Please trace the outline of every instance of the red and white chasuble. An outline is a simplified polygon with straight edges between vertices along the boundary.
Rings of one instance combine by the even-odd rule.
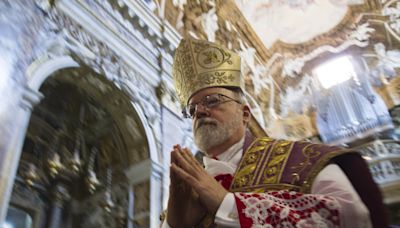
[[[338,165],[334,164],[329,164],[319,172],[312,184],[310,194],[305,194],[298,192],[288,190],[272,191],[257,193],[231,192],[227,194],[220,206],[215,216],[214,224],[218,227],[240,227],[244,228],[257,227],[281,227],[312,228],[345,227],[352,228],[361,227],[365,228],[372,227],[368,209],[364,204],[348,179]],[[213,176],[227,189],[231,184],[235,172],[242,157],[243,151],[244,137],[243,139],[221,154],[216,159],[212,158],[204,157],[203,162],[208,173]],[[162,228],[170,227],[165,220],[164,221]]]
[[[306,228],[323,227],[372,227],[369,216],[369,212],[343,172],[336,164],[330,164],[323,169],[316,177],[311,189],[311,194],[303,194],[298,192],[285,190],[276,191],[272,191],[264,193],[239,193],[241,192],[230,193],[226,196],[217,212],[214,223],[219,227],[302,227]],[[242,156],[244,139],[242,140],[217,157],[218,160],[210,158],[204,157],[205,168],[208,173],[213,176],[227,189],[228,188]]]

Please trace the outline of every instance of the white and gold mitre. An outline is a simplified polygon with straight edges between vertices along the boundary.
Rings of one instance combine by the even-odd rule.
[[[191,38],[189,39],[182,39],[178,47],[175,52],[173,67],[173,78],[176,90],[180,100],[181,105],[185,106],[192,95],[200,90],[205,88],[221,86],[226,87],[236,87],[241,88],[244,92],[244,81],[241,75],[241,61],[239,55],[236,54],[216,44],[205,41],[196,40]]]

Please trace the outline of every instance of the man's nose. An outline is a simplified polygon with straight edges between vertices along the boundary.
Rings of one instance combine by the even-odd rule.
[[[198,103],[200,104],[197,104],[195,108],[195,112],[194,116],[198,117],[197,118],[205,116],[209,116],[209,112],[208,108],[203,105],[204,104]]]

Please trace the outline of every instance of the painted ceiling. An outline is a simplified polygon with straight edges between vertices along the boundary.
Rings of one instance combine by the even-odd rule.
[[[302,43],[310,40],[313,38],[330,30],[340,23],[346,14],[349,6],[363,4],[365,0],[261,0],[257,1],[243,0],[235,0],[236,4],[251,25],[266,47],[270,48],[275,42],[279,40],[285,43],[294,44]]]

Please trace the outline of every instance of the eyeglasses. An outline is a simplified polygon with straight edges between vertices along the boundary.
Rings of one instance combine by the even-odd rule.
[[[208,95],[206,96],[200,101],[196,103],[188,104],[182,111],[184,118],[193,118],[197,109],[198,105],[200,104],[207,109],[210,109],[215,107],[223,103],[229,102],[230,101],[234,101],[240,104],[242,103],[240,101],[227,96],[222,94],[211,94],[213,95]]]

